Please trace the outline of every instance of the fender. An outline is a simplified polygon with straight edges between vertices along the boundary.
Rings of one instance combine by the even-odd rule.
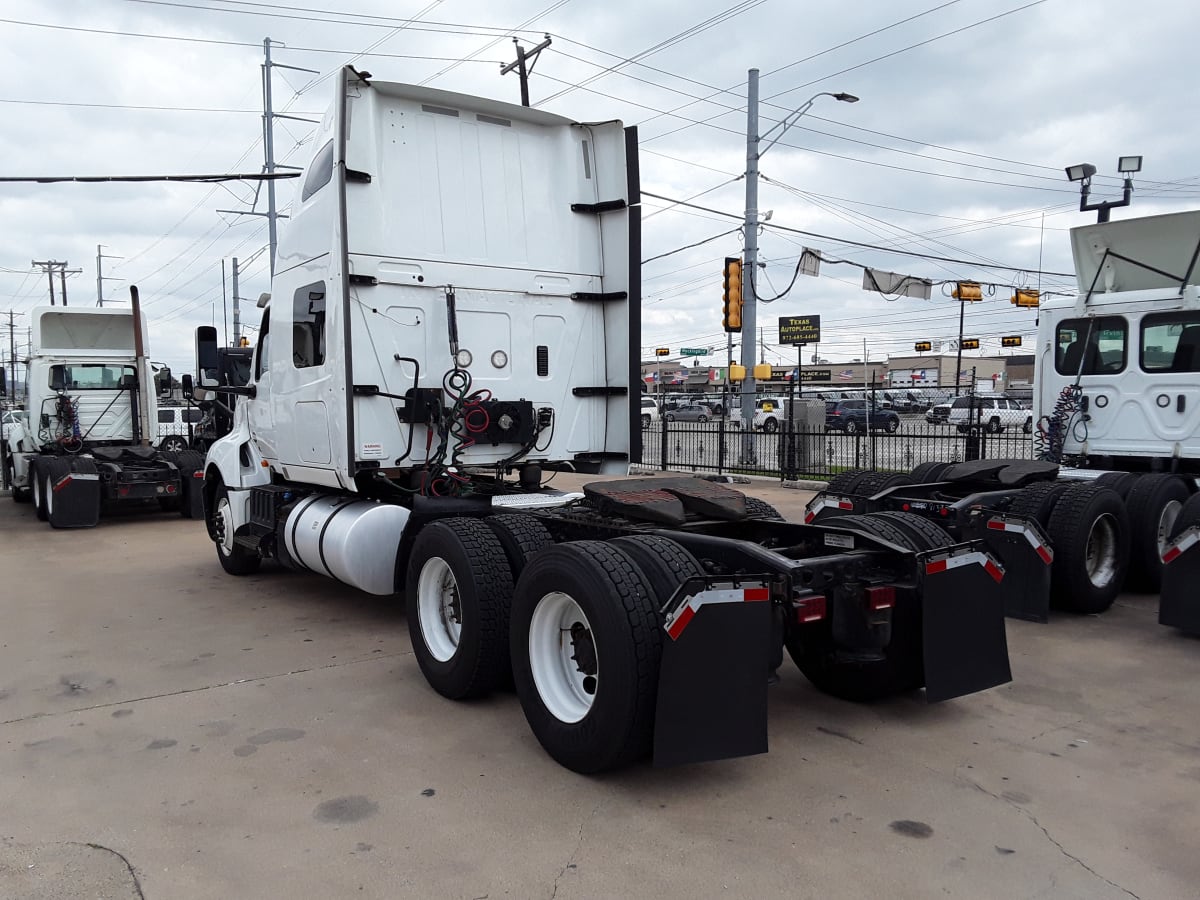
[[[207,523],[211,517],[207,514],[213,507],[218,484],[223,483],[228,491],[235,528],[249,522],[249,488],[271,483],[271,469],[252,441],[248,424],[240,404],[232,430],[211,445],[208,452],[205,468],[204,497]]]

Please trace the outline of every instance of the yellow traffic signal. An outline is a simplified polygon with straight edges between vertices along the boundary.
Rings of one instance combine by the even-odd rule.
[[[1036,290],[1026,289],[1016,289],[1014,295],[1011,299],[1011,303],[1019,307],[1025,307],[1036,308],[1040,306],[1040,292]]]
[[[742,305],[743,301],[742,284],[742,261],[738,258],[725,258],[723,274],[723,328],[728,333],[741,332],[742,326]]]
[[[1020,347],[1022,344],[1022,338],[1019,334],[1015,336],[1003,336],[1001,339],[1002,347]]]
[[[979,349],[980,345],[979,339],[963,339],[961,345],[961,349],[970,350]]]
[[[914,348],[916,352],[927,352],[931,351],[932,345],[930,341],[919,341],[915,343]]]
[[[656,357],[662,357],[670,355],[670,351],[669,348],[656,348],[655,353]]]
[[[982,301],[982,290],[980,284],[973,282],[958,282],[951,292],[952,297],[961,301],[974,302]]]

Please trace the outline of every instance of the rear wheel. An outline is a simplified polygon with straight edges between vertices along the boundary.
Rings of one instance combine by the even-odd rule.
[[[913,484],[925,484],[940,481],[942,474],[953,464],[942,462],[926,462],[920,464],[913,469],[910,477]]]
[[[641,416],[641,424],[643,429],[647,429],[650,427],[652,420],[650,415],[645,414]]]
[[[774,506],[759,498],[746,495],[745,502],[747,513],[747,518],[760,519],[770,519],[784,521],[784,518]]]
[[[859,426],[857,422],[853,420],[850,420],[845,423],[845,431],[849,434],[856,434],[859,430]]]
[[[1161,558],[1181,509],[1192,494],[1183,480],[1177,476],[1162,474],[1146,474],[1137,479],[1129,489],[1126,501],[1132,532],[1129,579],[1132,586],[1147,592],[1157,592],[1161,586],[1163,564]]]
[[[1071,486],[1066,482],[1040,482],[1023,489],[1012,500],[1008,510],[1010,514],[1035,521],[1044,528],[1048,523],[1051,514],[1060,497]]]
[[[425,526],[418,534],[409,559],[405,595],[410,637],[418,665],[429,684],[439,693],[453,700],[484,695],[502,684],[509,671],[508,623],[513,584],[502,545],[490,527],[475,519],[451,517]]]
[[[802,673],[822,692],[844,699],[859,702],[876,700],[922,687],[924,683],[923,650],[919,604],[898,596],[892,611],[891,634],[888,644],[876,653],[860,653],[831,646],[828,637],[806,641],[805,628],[791,628],[785,640],[789,654]],[[909,522],[901,523],[873,515],[839,517],[836,525],[874,536],[914,551],[927,550],[930,538],[918,536]]]
[[[41,460],[35,459],[30,461],[28,472],[28,477],[31,487],[32,498],[37,518],[41,521],[47,521],[48,517],[46,502],[46,477],[42,470]]]
[[[763,428],[766,433],[776,433],[779,429],[778,421],[774,418],[767,418],[764,423]]]
[[[900,423],[898,418],[889,418],[886,423],[885,429],[890,434],[896,433],[899,429]]]
[[[675,541],[655,535],[637,535],[615,538],[608,544],[618,548],[632,559],[654,590],[660,607],[667,602],[688,578],[704,576],[703,567],[691,553]]]
[[[854,493],[858,483],[864,477],[872,473],[868,470],[854,470],[840,473],[832,478],[827,484],[826,493]]]
[[[591,773],[621,766],[648,753],[651,747],[662,637],[654,590],[630,557],[619,548],[597,541],[582,541],[556,545],[537,556],[521,575],[513,599],[510,644],[516,690],[531,730],[551,757],[574,772]]]
[[[31,491],[29,487],[21,488],[16,485],[15,480],[15,465],[13,460],[10,458],[5,461],[5,478],[10,487],[13,501],[19,503],[26,503],[30,502]]]
[[[911,484],[912,482],[911,476],[900,473],[870,472],[863,476],[856,484],[857,493],[867,496],[872,496],[890,488]]]
[[[235,543],[234,537],[235,523],[227,490],[223,483],[217,489],[209,526],[216,548],[219,561],[223,569],[229,574],[237,576],[249,575],[258,570],[261,564],[260,555]]]
[[[500,514],[487,517],[482,521],[491,528],[499,541],[507,558],[514,583],[531,559],[539,552],[553,545],[553,539],[543,523],[533,516],[517,514]]]
[[[1051,602],[1061,608],[1078,613],[1099,613],[1109,608],[1120,591],[1128,565],[1130,542],[1129,518],[1120,497],[1112,490],[1101,485],[1069,485],[1062,494],[1049,517],[1048,531],[1055,553],[1051,574]]]
[[[999,418],[994,417],[989,421],[987,429],[990,433],[1000,434],[1003,430],[1003,426]]]
[[[1032,426],[1032,417],[1027,417],[1022,426],[1023,433],[1027,434],[1031,434],[1033,429]]]
[[[178,436],[169,436],[161,442],[160,449],[164,451],[176,453],[188,449],[188,444],[185,438]]]
[[[1117,492],[1123,499],[1127,498],[1136,480],[1140,477],[1140,473],[1128,472],[1106,472],[1096,479],[1095,484],[1111,488]]]

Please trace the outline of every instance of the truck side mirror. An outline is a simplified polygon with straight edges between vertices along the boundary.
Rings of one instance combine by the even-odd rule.
[[[65,371],[63,365],[53,365],[50,371],[50,389],[57,392],[65,389]]]
[[[163,366],[155,378],[158,396],[164,399],[169,399],[173,393],[172,378],[172,373],[169,367]]]
[[[7,388],[7,382],[6,371],[4,367],[0,367],[0,394],[7,396],[8,391]]]
[[[194,383],[191,373],[184,373],[181,377],[181,391],[184,398],[192,401],[194,394]]]
[[[121,376],[119,384],[120,389],[125,390],[132,390],[136,385],[136,381],[135,376],[128,374]]]
[[[196,348],[197,382],[202,387],[219,387],[219,368],[217,333],[214,326],[199,326],[196,331]]]

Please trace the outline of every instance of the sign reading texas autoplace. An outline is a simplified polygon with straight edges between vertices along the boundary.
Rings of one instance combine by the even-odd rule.
[[[821,339],[819,314],[810,316],[784,316],[779,318],[779,344],[797,345],[813,343],[819,343]]]

